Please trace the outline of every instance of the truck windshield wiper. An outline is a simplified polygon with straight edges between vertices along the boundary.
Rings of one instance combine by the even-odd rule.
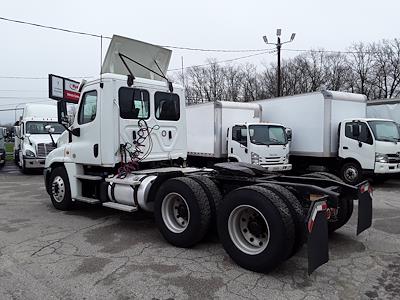
[[[397,144],[397,143],[399,140],[399,139],[387,137],[383,138],[380,138],[379,141],[382,141],[393,142]]]

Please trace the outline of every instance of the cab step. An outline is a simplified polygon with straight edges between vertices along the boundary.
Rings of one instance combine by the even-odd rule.
[[[100,200],[92,198],[81,196],[77,196],[73,198],[75,199],[73,200],[86,203],[91,204],[96,204],[100,203]]]
[[[111,183],[119,184],[124,185],[129,185],[133,186],[140,185],[141,183],[140,181],[129,178],[106,178],[105,181]]]
[[[114,202],[104,202],[102,205],[105,207],[111,208],[127,212],[133,212],[138,210],[138,208],[139,207],[135,206],[126,205]]]
[[[101,176],[87,175],[83,174],[79,174],[74,176],[78,179],[84,180],[99,181],[103,179]]]

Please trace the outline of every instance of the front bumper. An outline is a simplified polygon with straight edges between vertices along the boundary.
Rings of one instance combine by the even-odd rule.
[[[33,169],[34,168],[44,168],[45,162],[45,158],[31,158],[25,157],[23,158],[24,160],[25,168]]]
[[[375,164],[374,173],[379,174],[398,173],[400,173],[400,163],[384,163],[376,162]]]
[[[261,164],[260,166],[261,166],[267,170],[268,171],[277,172],[284,171],[288,171],[292,169],[292,164],[288,164],[270,165],[265,165]]]

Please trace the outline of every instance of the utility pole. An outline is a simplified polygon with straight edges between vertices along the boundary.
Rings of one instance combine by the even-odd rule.
[[[295,37],[296,33],[292,33],[291,36],[290,40],[289,40],[285,42],[281,42],[281,37],[280,39],[281,33],[281,29],[277,29],[276,36],[277,34],[277,43],[269,43],[267,38],[264,34],[263,38],[264,42],[268,45],[275,45],[277,49],[277,95],[275,96],[279,97],[282,95],[281,88],[281,48],[283,44],[289,43],[293,41]]]

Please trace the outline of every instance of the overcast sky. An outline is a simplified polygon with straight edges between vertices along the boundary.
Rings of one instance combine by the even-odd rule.
[[[262,39],[262,35],[267,35],[271,41],[275,41],[276,28],[282,28],[283,39],[288,39],[293,31],[297,34],[294,42],[285,47],[293,49],[311,49],[322,48],[332,50],[344,50],[355,41],[371,42],[386,39],[399,38],[400,21],[398,16],[400,9],[400,0],[337,0],[333,1],[317,0],[241,1],[227,0],[177,1],[123,1],[119,0],[107,1],[56,1],[2,0],[0,7],[0,17],[2,17],[109,36],[116,34],[156,44],[200,48],[223,49],[258,49],[267,48]],[[95,76],[100,71],[100,39],[0,21],[0,76],[45,77],[50,73],[66,76]],[[47,79],[28,80],[0,78],[0,109],[15,107],[16,103],[44,100],[47,95]],[[247,55],[252,53],[209,53],[174,50],[169,69],[181,68],[181,57],[183,56],[185,66],[201,64],[209,57],[224,60]],[[234,62],[243,63],[249,62],[259,65],[277,60],[273,54],[266,54]],[[14,122],[14,112],[0,112],[0,123]],[[298,53],[282,52],[283,58],[292,56]],[[104,41],[103,56],[109,42]]]

